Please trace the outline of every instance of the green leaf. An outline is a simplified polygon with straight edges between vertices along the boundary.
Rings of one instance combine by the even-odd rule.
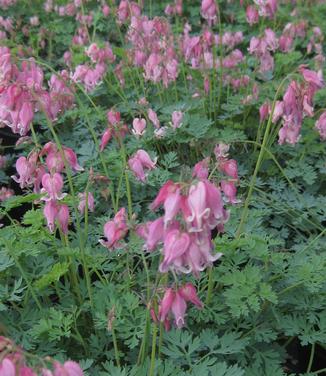
[[[41,290],[55,282],[59,281],[60,278],[68,272],[70,263],[64,262],[66,263],[58,263],[53,265],[50,271],[41,277],[41,278],[34,282],[34,286],[38,289]]]

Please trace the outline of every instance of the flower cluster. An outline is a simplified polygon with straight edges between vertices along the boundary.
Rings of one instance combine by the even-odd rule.
[[[69,209],[67,205],[59,202],[67,195],[61,192],[64,184],[63,178],[61,173],[65,170],[65,160],[73,171],[82,171],[83,169],[78,163],[76,155],[72,149],[67,147],[63,147],[61,152],[53,142],[48,142],[40,152],[32,151],[27,158],[23,156],[19,157],[16,162],[16,168],[18,176],[11,176],[22,188],[34,186],[34,192],[44,194],[42,200],[46,202],[43,210],[49,229],[52,233],[55,228],[55,221],[57,220],[60,228],[63,233],[67,233],[69,220]],[[41,162],[41,157],[46,157],[43,165]]]
[[[174,0],[174,3],[172,4],[168,4],[165,9],[165,14],[168,15],[172,15],[181,16],[182,14],[183,8],[182,10],[183,4],[183,0]]]
[[[128,129],[127,125],[121,122],[121,113],[114,110],[108,110],[107,115],[108,125],[101,138],[100,147],[100,151],[102,152],[113,136],[119,140],[123,139],[128,132]]]
[[[221,233],[224,229],[224,224],[229,220],[229,212],[224,208],[223,193],[227,202],[234,204],[238,202],[235,197],[236,193],[235,183],[238,179],[237,164],[235,160],[228,158],[228,145],[221,144],[216,147],[215,152],[217,160],[217,169],[229,177],[229,180],[222,180],[220,188],[208,180],[208,170],[209,158],[197,163],[193,172],[193,181],[189,183],[176,183],[170,180],[163,185],[150,207],[153,211],[163,205],[164,215],[156,219],[137,226],[136,232],[145,242],[144,246],[145,250],[152,252],[157,249],[161,249],[162,259],[158,269],[162,273],[172,272],[188,274],[192,273],[196,277],[205,269],[222,256],[221,253],[213,253],[212,231],[215,229]],[[168,313],[171,309],[174,316],[177,327],[183,326],[186,309],[186,302],[190,301],[199,307],[203,306],[197,297],[195,288],[191,283],[176,289],[167,288],[159,307],[158,319],[164,323],[168,317]],[[156,317],[153,311],[152,316]]]
[[[0,8],[3,9],[7,9],[12,6],[16,4],[17,0],[0,0]]]
[[[202,0],[201,5],[201,14],[203,18],[207,20],[209,25],[212,25],[216,23],[217,21],[217,16],[218,10],[217,5],[215,0]]]
[[[127,221],[127,217],[125,208],[121,208],[116,214],[113,219],[105,223],[104,228],[104,235],[107,240],[100,240],[101,244],[110,250],[121,247],[121,241],[126,235],[128,231]]]
[[[144,79],[155,83],[162,82],[166,88],[170,82],[175,81],[178,76],[178,63],[174,46],[174,39],[167,19],[157,17],[150,19],[146,16],[141,16],[137,17],[133,16],[127,34],[127,38],[131,45],[129,52],[129,56],[133,64],[144,69]]]
[[[137,179],[144,183],[146,182],[146,172],[152,170],[156,168],[156,159],[153,161],[149,155],[145,150],[139,149],[133,156],[129,158],[128,163],[130,169],[133,173]]]
[[[246,11],[246,15],[248,23],[251,25],[258,22],[259,18],[259,16],[266,18],[273,19],[277,11],[278,5],[277,0],[254,0],[255,5],[248,5]]]
[[[36,111],[39,110],[45,112],[50,119],[54,120],[58,113],[72,106],[74,97],[72,92],[65,84],[66,73],[62,71],[61,76],[52,75],[49,85],[49,91],[43,87],[43,80],[44,76],[42,70],[38,67],[33,59],[23,61],[21,65],[21,69],[15,64],[13,64],[10,50],[6,47],[0,47],[0,123],[4,124],[10,127],[13,132],[24,136],[28,133]]]
[[[86,55],[89,57],[93,66],[88,64],[84,64],[78,65],[75,69],[71,74],[71,80],[77,83],[81,83],[85,87],[86,91],[92,91],[95,87],[101,83],[104,76],[107,70],[107,63],[113,63],[115,60],[115,56],[112,51],[110,44],[107,42],[103,48],[99,48],[95,43],[91,44],[85,51]]]
[[[12,33],[13,29],[13,22],[12,18],[9,17],[5,18],[1,16],[0,17],[0,28],[3,28],[3,30],[0,29],[0,40],[2,39],[6,39],[7,37],[7,33]]]
[[[240,31],[232,33],[233,32],[225,32],[223,35],[215,34],[209,30],[205,29],[201,34],[192,36],[190,35],[191,27],[189,24],[185,24],[183,35],[180,41],[182,52],[186,62],[190,63],[192,68],[197,69],[204,69],[218,68],[222,62],[214,54],[213,49],[221,45],[228,50],[231,50],[243,41],[243,33]],[[222,63],[226,67],[233,67],[243,59],[243,56],[240,50],[234,50],[230,55],[226,56]]]
[[[71,360],[67,361],[62,364],[55,360],[48,357],[39,361],[39,365],[34,367],[33,368],[27,365],[24,353],[22,349],[18,347],[9,339],[1,336],[0,339],[0,376],[35,376],[39,375],[46,376],[83,376],[84,374],[79,364]]]
[[[267,72],[273,72],[274,68],[274,59],[271,53],[276,51],[279,47],[279,43],[278,39],[275,34],[274,31],[268,28],[264,30],[264,35],[262,38],[252,37],[250,41],[250,45],[248,49],[249,53],[255,55],[259,59],[260,63],[260,70],[259,68],[260,73],[264,74]]]
[[[303,82],[302,83],[292,80],[285,93],[282,101],[276,101],[272,115],[272,122],[276,123],[282,118],[282,126],[279,132],[279,144],[289,143],[290,144],[296,144],[299,140],[302,123],[305,116],[311,117],[314,115],[313,100],[315,93],[323,87],[324,83],[321,72],[316,72],[308,69],[304,66],[300,66],[299,70],[303,78]],[[266,102],[260,109],[261,122],[265,119],[272,110],[271,106]],[[317,127],[318,131],[321,127],[322,121]]]
[[[116,15],[117,17],[117,21],[119,25],[125,23],[131,19],[129,18],[135,17],[139,17],[141,14],[141,8],[139,4],[137,2],[125,0],[121,0],[118,8],[117,9]]]
[[[156,322],[160,321],[163,322],[166,330],[169,330],[171,325],[170,322],[170,312],[172,312],[176,326],[179,328],[183,327],[185,323],[184,319],[187,307],[187,302],[190,302],[199,308],[203,308],[203,304],[200,300],[197,295],[196,289],[191,283],[187,283],[175,291],[171,288],[167,288],[161,301],[158,314],[157,316],[153,308],[151,312],[152,319]]]

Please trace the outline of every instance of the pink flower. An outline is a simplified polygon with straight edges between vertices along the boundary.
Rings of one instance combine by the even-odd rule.
[[[45,193],[48,194],[44,197],[41,199],[45,201],[49,201],[54,200],[52,201],[60,200],[64,198],[66,194],[62,193],[61,192],[61,191],[63,187],[63,180],[62,176],[58,173],[54,173],[53,176],[48,173],[47,173],[43,175],[42,180],[42,184],[43,188],[41,189],[41,193]]]
[[[177,327],[178,328],[179,328],[183,327],[185,323],[184,318],[186,311],[187,307],[185,299],[183,298],[181,294],[177,291],[174,298],[171,308],[173,314],[175,319],[175,323]]]
[[[272,72],[274,69],[274,59],[272,55],[267,51],[267,52],[263,54],[260,58],[260,67],[259,71],[263,74],[267,72]]]
[[[178,188],[178,185],[173,182],[174,181],[168,180],[160,189],[160,190],[157,196],[153,202],[150,206],[151,211],[152,210],[155,210],[161,205],[164,203],[168,195],[173,192]]]
[[[258,11],[255,6],[251,5],[249,5],[246,10],[246,17],[247,21],[251,27],[254,24],[258,23],[259,19],[259,15]]]
[[[146,125],[146,120],[142,118],[135,118],[133,121],[133,129],[132,131],[135,136],[141,136],[145,133]]]
[[[148,115],[149,119],[153,124],[155,128],[159,128],[160,126],[160,122],[155,111],[153,111],[150,107],[148,110]]]
[[[269,114],[270,108],[269,102],[268,104],[267,102],[265,103],[261,106],[259,110],[260,116],[260,122],[261,124],[264,120],[265,121]]]
[[[223,204],[221,193],[219,189],[213,184],[208,181],[205,181],[206,195],[207,203],[206,207],[210,209],[209,216],[207,220],[207,224],[208,228],[212,229],[219,225],[223,225],[227,221],[229,216],[227,211],[224,209]]]
[[[317,88],[321,88],[324,86],[324,82],[322,77],[317,73],[311,70],[307,69],[303,66],[301,66],[300,65],[299,70],[303,77],[305,81],[309,84],[315,85]]]
[[[300,137],[301,123],[297,124],[294,120],[293,115],[288,115],[290,116],[284,116],[284,122],[282,127],[279,131],[279,141],[278,141],[280,145],[284,144],[285,142],[293,145],[297,143],[299,141]]]
[[[154,221],[148,222],[144,225],[141,225],[137,227],[136,231],[138,236],[143,237],[141,238],[145,239],[145,244],[144,248],[148,251],[153,251],[159,243],[163,240],[164,230],[164,224],[163,217],[160,217]]]
[[[319,119],[318,120],[315,125],[316,130],[318,131],[322,140],[326,140],[326,112],[323,112]]]
[[[54,232],[55,226],[55,221],[57,217],[58,213],[58,209],[57,205],[55,201],[47,201],[44,207],[43,212],[44,215],[47,221],[47,225],[49,229],[50,232]]]
[[[66,158],[68,163],[74,171],[84,171],[84,170],[78,163],[77,157],[75,153],[72,149],[67,147],[63,147],[65,158]]]
[[[221,160],[219,164],[219,170],[227,175],[232,178],[238,180],[238,171],[237,164],[236,160],[232,159],[228,160]]]
[[[207,19],[210,25],[216,23],[217,17],[217,8],[215,0],[202,0],[201,7],[201,14],[203,18]]]
[[[0,376],[15,376],[16,374],[16,369],[13,363],[10,359],[6,358],[4,358],[1,363],[0,366]]]
[[[159,305],[159,310],[158,317],[160,321],[166,323],[169,319],[169,314],[170,312],[174,315],[175,325],[179,328],[183,327],[185,323],[185,315],[187,308],[187,301],[191,302],[199,308],[202,308],[203,306],[202,302],[198,298],[195,287],[191,283],[187,283],[187,284],[181,287],[176,291],[171,288],[167,288],[161,301]]]
[[[205,159],[195,164],[193,171],[192,176],[197,178],[200,179],[204,179],[204,180],[208,178],[209,168],[209,158],[205,158]]]
[[[37,375],[30,367],[24,366],[20,368],[19,373],[20,371],[19,376],[37,376]]]
[[[226,197],[226,201],[232,204],[236,204],[240,202],[242,202],[236,198],[237,190],[235,185],[234,182],[230,181],[222,180],[221,183],[221,187],[222,191]]]
[[[179,128],[181,127],[182,123],[183,116],[183,112],[179,111],[174,111],[172,114],[172,126],[174,129]]]
[[[190,244],[190,238],[188,234],[184,232],[183,233],[176,229],[169,231],[166,236],[165,235],[163,253],[164,257],[162,262],[159,267],[160,272],[165,273],[172,267],[175,261],[179,262],[180,257],[186,252]]]
[[[101,244],[109,249],[112,248],[117,248],[121,246],[120,241],[124,238],[128,231],[126,211],[125,208],[121,208],[115,216],[113,220],[107,222],[104,226],[104,236],[106,237],[106,241],[101,239],[100,242]]]
[[[130,169],[134,174],[137,179],[143,182],[146,182],[146,175],[145,170],[150,171],[148,170],[152,170],[156,168],[156,158],[153,162],[150,157],[146,151],[140,149],[135,153],[133,157],[132,157],[128,160],[128,164]]]
[[[179,211],[181,207],[182,201],[181,191],[179,187],[174,190],[170,190],[170,191],[167,195],[164,201],[164,212],[165,210],[164,219],[164,225],[166,226],[172,221]]]
[[[161,322],[164,322],[166,319],[171,309],[175,296],[175,294],[172,288],[167,288],[163,297],[161,301],[159,306],[159,310],[158,317]]]
[[[46,164],[50,171],[62,172],[65,167],[64,161],[62,157],[62,153],[58,150],[57,146],[52,142],[48,142],[43,148],[40,154],[41,156],[47,153]],[[70,148],[63,146],[63,150],[64,156],[67,162],[74,171],[82,171],[84,170],[78,163],[77,157],[74,151]]]
[[[108,17],[110,13],[110,7],[106,4],[102,6],[102,12],[104,17]]]
[[[284,110],[284,105],[283,101],[276,101],[273,114],[272,117],[272,121],[274,124],[280,119],[283,114]]]
[[[293,45],[293,38],[290,36],[285,35],[281,35],[279,39],[279,47],[281,51],[285,53],[290,51]]]
[[[189,282],[183,286],[178,290],[181,296],[186,302],[189,301],[195,305],[199,308],[203,308],[203,304],[200,300],[197,295],[196,289],[193,285],[193,284]]]
[[[210,214],[210,209],[207,205],[207,192],[205,183],[203,181],[199,181],[196,185],[192,185],[190,188],[188,197],[187,202],[191,211],[191,215],[187,218],[187,222],[191,223],[192,225],[191,231],[202,231],[203,227],[203,222],[207,219]]]
[[[58,224],[63,234],[67,234],[68,233],[69,215],[69,209],[67,205],[63,204],[64,205],[59,205],[58,208],[57,218]]]
[[[267,44],[268,49],[271,51],[276,51],[278,47],[278,40],[274,31],[268,28],[266,29],[265,30],[265,35],[264,40]]]
[[[85,211],[86,205],[86,192],[82,192],[84,193],[79,193],[78,196],[80,200],[78,207],[78,209],[82,215]],[[88,210],[92,212],[94,211],[94,197],[92,193],[90,192],[88,192],[87,197],[87,202]]]
[[[25,187],[30,185],[33,184],[34,180],[34,176],[35,166],[29,161],[24,157],[22,156],[17,159],[16,164],[16,169],[19,176],[18,179],[16,176],[12,176],[12,179],[19,184],[21,188],[25,188]]]
[[[141,10],[140,6],[136,3],[134,2],[130,2],[126,0],[121,0],[121,1],[117,10],[117,15],[118,21],[119,23],[123,23],[127,21],[131,16],[140,16],[141,14]]]
[[[83,376],[84,374],[78,363],[77,363],[73,361],[66,361],[62,366],[59,362],[55,362],[54,369],[54,376]]]
[[[121,120],[121,116],[120,112],[114,111],[115,110],[111,110],[107,112],[107,115],[108,123],[114,126],[118,124]]]
[[[111,140],[113,131],[112,130],[111,128],[107,128],[103,134],[101,140],[100,147],[100,151],[102,152],[110,140]]]

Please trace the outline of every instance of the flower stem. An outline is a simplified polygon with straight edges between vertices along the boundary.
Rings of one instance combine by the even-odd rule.
[[[154,376],[155,366],[156,345],[157,331],[157,326],[154,322],[153,326],[152,343],[151,360],[150,367],[149,376]]]

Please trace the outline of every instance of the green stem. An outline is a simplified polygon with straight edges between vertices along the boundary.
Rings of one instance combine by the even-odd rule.
[[[269,136],[272,123],[272,119],[274,111],[277,98],[283,85],[290,75],[287,75],[282,81],[279,86],[277,90],[274,98],[270,116],[269,117],[268,122],[264,134],[263,141],[253,174],[250,184],[248,194],[245,202],[243,211],[238,229],[236,233],[236,238],[239,238],[241,234],[248,215],[248,211],[251,198],[256,181],[257,176],[265,155],[265,149]]]
[[[118,347],[117,342],[117,340],[114,327],[114,323],[111,323],[112,327],[111,329],[113,342],[114,348],[115,358],[117,366],[120,367],[120,360]]]
[[[308,365],[307,369],[307,373],[309,373],[311,370],[313,362],[315,351],[315,344],[316,343],[312,344],[310,356]]]
[[[151,360],[149,375],[150,376],[154,376],[155,366],[156,345],[157,331],[157,326],[154,322],[153,326],[152,343]]]
[[[210,305],[209,304],[211,300],[213,289],[214,284],[213,273],[213,269],[211,266],[208,271],[208,284],[206,300],[206,305]]]

